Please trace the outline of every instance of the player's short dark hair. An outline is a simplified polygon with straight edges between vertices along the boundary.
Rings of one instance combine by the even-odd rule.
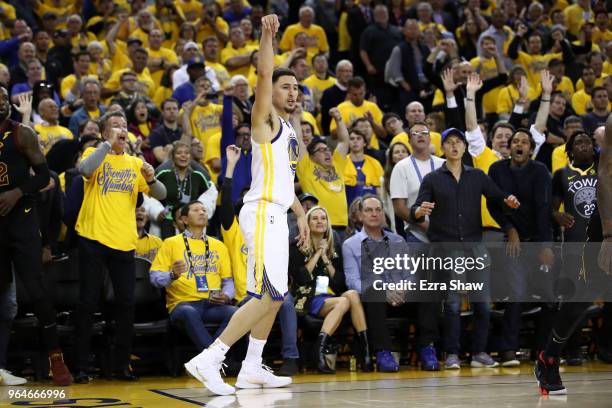
[[[593,136],[584,130],[578,130],[574,132],[573,132],[568,139],[565,145],[565,151],[568,156],[572,161],[573,159],[573,146],[577,137],[582,135],[586,136],[590,139],[593,144],[594,148],[595,146],[594,140]]]
[[[514,131],[514,132],[510,137],[508,140],[508,148],[510,148],[513,139],[520,133],[524,133],[528,135],[531,149],[535,151],[536,143],[532,135],[530,130],[526,128],[519,128]]]
[[[180,216],[183,217],[187,216],[191,207],[196,204],[204,205],[199,201],[197,200],[192,200],[194,201],[191,201],[182,206],[180,210]]]
[[[166,99],[161,103],[160,107],[163,112],[163,110],[166,104],[171,103],[175,103],[180,109],[180,104],[178,100],[174,98],[171,97]]]
[[[381,122],[384,128],[385,125],[386,127],[386,123],[389,119],[394,118],[398,119],[398,120],[402,121],[402,120],[398,114],[393,112],[388,112],[383,115]]]
[[[99,122],[100,126],[100,130],[102,134],[105,132],[106,128],[108,125],[108,121],[113,117],[118,117],[122,118],[127,121],[126,116],[123,112],[119,111],[111,111],[113,112],[108,112],[103,115],[100,119]]]
[[[598,86],[594,87],[591,93],[592,97],[595,97],[596,92],[603,91],[607,93],[607,89],[601,86]]]
[[[308,145],[307,147],[307,151],[309,155],[313,155],[315,152],[316,146],[319,144],[324,144],[327,146],[326,140],[320,137],[316,136],[315,136]]]
[[[356,77],[351,78],[348,82],[347,88],[358,88],[365,87],[365,82],[363,78],[359,76],[354,76]]]
[[[292,70],[285,68],[278,68],[273,71],[272,78],[272,82],[273,84],[277,82],[278,81],[280,77],[286,76],[290,76],[294,78],[299,82],[296,75]]]

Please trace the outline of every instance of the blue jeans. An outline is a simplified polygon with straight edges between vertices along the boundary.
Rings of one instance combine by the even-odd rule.
[[[295,359],[299,358],[299,354],[297,346],[297,317],[294,306],[294,300],[291,294],[288,292],[277,314],[281,328],[282,342],[282,357],[285,359]],[[251,299],[249,295],[237,306],[241,306]]]
[[[509,302],[504,305],[503,330],[503,341],[501,351],[518,351],[519,347],[519,338],[521,326],[522,303],[525,299],[527,288],[527,275],[537,271],[536,260],[526,254],[524,250],[517,258],[506,257],[504,260],[505,267],[503,269],[506,277],[505,282],[507,286]]]
[[[191,339],[200,350],[202,350],[210,346],[213,342],[223,331],[229,322],[237,307],[229,305],[219,305],[210,302],[206,299],[203,300],[179,303],[170,314],[170,319],[173,324],[180,322]],[[212,337],[204,325],[206,323],[216,323],[221,325]]]

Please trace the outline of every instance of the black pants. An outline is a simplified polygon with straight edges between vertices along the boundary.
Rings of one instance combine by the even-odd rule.
[[[21,200],[6,217],[0,217],[0,279],[2,287],[12,281],[12,267],[14,267],[15,274],[20,280],[31,302],[32,309],[40,324],[42,335],[42,341],[48,352],[59,348],[56,323],[56,312],[52,301],[43,282],[42,247],[38,217],[34,203]]]
[[[386,291],[377,291],[371,287],[365,290],[364,297],[368,300],[363,303],[368,329],[368,335],[370,340],[372,351],[391,350],[391,338],[386,322],[386,317],[406,317],[412,314],[416,311],[417,319],[418,343],[419,348],[435,342],[439,339],[439,331],[438,324],[441,307],[439,302],[404,303],[400,306],[394,307],[386,302]]]
[[[77,371],[86,370],[90,349],[91,335],[94,313],[97,309],[104,282],[104,271],[107,270],[113,286],[116,326],[114,344],[115,348],[114,361],[114,369],[119,370],[128,367],[131,351],[133,334],[135,273],[134,251],[121,251],[110,248],[98,242],[79,237],[79,251],[80,293],[79,314],[77,326],[78,341],[77,346],[78,356]]]

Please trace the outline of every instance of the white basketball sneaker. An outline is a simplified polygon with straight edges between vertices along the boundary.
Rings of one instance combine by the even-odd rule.
[[[0,369],[0,385],[8,386],[12,386],[21,385],[27,383],[27,379],[19,377],[15,376],[9,371],[4,369]]]
[[[222,378],[220,373],[223,369],[223,362],[225,358],[222,356],[216,356],[207,349],[192,359],[184,365],[188,373],[195,378],[202,382],[205,387],[214,394],[223,396],[235,393],[235,388],[225,383]]]
[[[247,362],[246,360],[242,362],[241,370],[238,375],[236,385],[237,388],[247,389],[260,388],[278,388],[286,386],[292,383],[291,377],[276,376],[270,368],[262,364],[260,359],[258,363]]]

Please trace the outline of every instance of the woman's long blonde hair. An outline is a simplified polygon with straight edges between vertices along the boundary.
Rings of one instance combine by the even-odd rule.
[[[310,209],[306,214],[306,219],[308,224],[310,224],[311,217],[315,211],[320,210],[326,215],[327,219],[327,230],[323,237],[327,242],[327,256],[330,260],[336,257],[334,246],[334,242],[333,233],[328,213],[326,209],[319,206],[315,206]],[[308,259],[313,255],[316,251],[313,238],[312,233],[310,233],[305,243],[300,250]]]

